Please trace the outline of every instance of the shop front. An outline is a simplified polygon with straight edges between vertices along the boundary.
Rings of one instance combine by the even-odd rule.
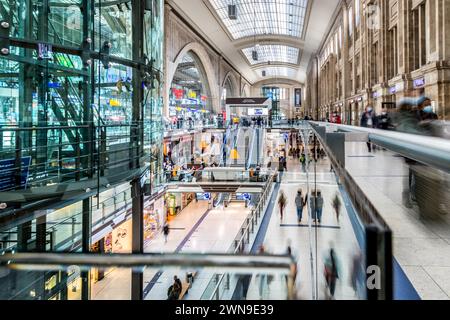
[[[132,217],[126,218],[124,213],[123,220],[119,222],[120,218],[116,220],[117,222],[107,226],[104,230],[100,231],[97,235],[93,237],[93,243],[91,246],[91,252],[101,254],[126,254],[132,252]],[[115,271],[115,268],[104,269],[102,268],[92,268],[90,276],[92,293],[94,300],[96,295],[101,289],[96,284],[101,281],[110,274]]]
[[[196,193],[181,193],[169,192],[165,194],[166,212],[167,220],[169,221],[172,219],[188,206],[190,203],[196,199]]]
[[[144,214],[144,244],[148,243],[156,237],[165,223],[166,219],[166,212],[164,202],[164,196],[162,195],[157,198],[149,201],[145,206],[143,214]]]

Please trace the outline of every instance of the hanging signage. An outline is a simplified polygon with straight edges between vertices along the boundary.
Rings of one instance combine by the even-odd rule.
[[[301,105],[301,88],[296,88],[295,91],[295,105],[296,107],[300,107]]]
[[[12,189],[16,187],[15,172],[16,168],[15,159],[0,160],[0,190]],[[22,157],[21,160],[20,186],[21,187],[26,188],[29,173],[29,169],[31,162],[31,157],[30,156],[26,157]]]

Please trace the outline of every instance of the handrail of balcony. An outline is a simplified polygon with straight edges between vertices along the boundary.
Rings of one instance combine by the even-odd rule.
[[[437,137],[424,136],[401,132],[375,129],[330,123],[318,122],[310,122],[317,125],[336,129],[347,132],[352,132],[367,133],[370,141],[374,143],[401,155],[446,172],[450,172],[450,140]]]

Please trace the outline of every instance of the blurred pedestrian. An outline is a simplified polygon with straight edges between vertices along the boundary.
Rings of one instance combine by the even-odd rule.
[[[320,190],[318,190],[313,193],[313,195],[310,199],[310,206],[314,221],[315,222],[321,223],[323,206],[324,201]]]
[[[360,124],[361,127],[372,128],[376,128],[377,126],[377,118],[373,109],[371,106],[367,106],[361,117]],[[372,145],[370,139],[367,143],[368,151],[371,152],[372,150]]]
[[[296,196],[295,201],[297,211],[298,223],[301,223],[303,210],[307,202],[307,194],[304,198],[302,194],[302,189],[299,189]]]
[[[336,216],[338,222],[339,222],[339,218],[341,205],[341,201],[339,196],[337,192],[333,200],[333,206]]]
[[[168,238],[169,232],[170,231],[169,224],[166,222],[163,227],[163,232],[165,240],[165,244],[166,243],[168,242]]]
[[[334,297],[336,285],[336,281],[339,277],[339,275],[338,260],[335,252],[333,248],[331,248],[328,255],[325,260],[324,267],[324,274],[325,278],[329,291],[329,293],[332,300]]]
[[[284,210],[287,204],[287,199],[283,191],[280,191],[280,195],[278,199],[278,204],[280,212],[280,219],[283,220],[283,216]]]

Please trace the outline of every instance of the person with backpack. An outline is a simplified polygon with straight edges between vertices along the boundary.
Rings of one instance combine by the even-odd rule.
[[[169,287],[168,292],[168,300],[178,300],[182,290],[182,284],[180,279],[175,275],[174,278],[174,283]]]
[[[304,208],[307,202],[307,194],[304,198],[302,195],[302,189],[299,189],[296,196],[295,201],[297,211],[298,223],[301,223],[302,219],[303,208]]]

